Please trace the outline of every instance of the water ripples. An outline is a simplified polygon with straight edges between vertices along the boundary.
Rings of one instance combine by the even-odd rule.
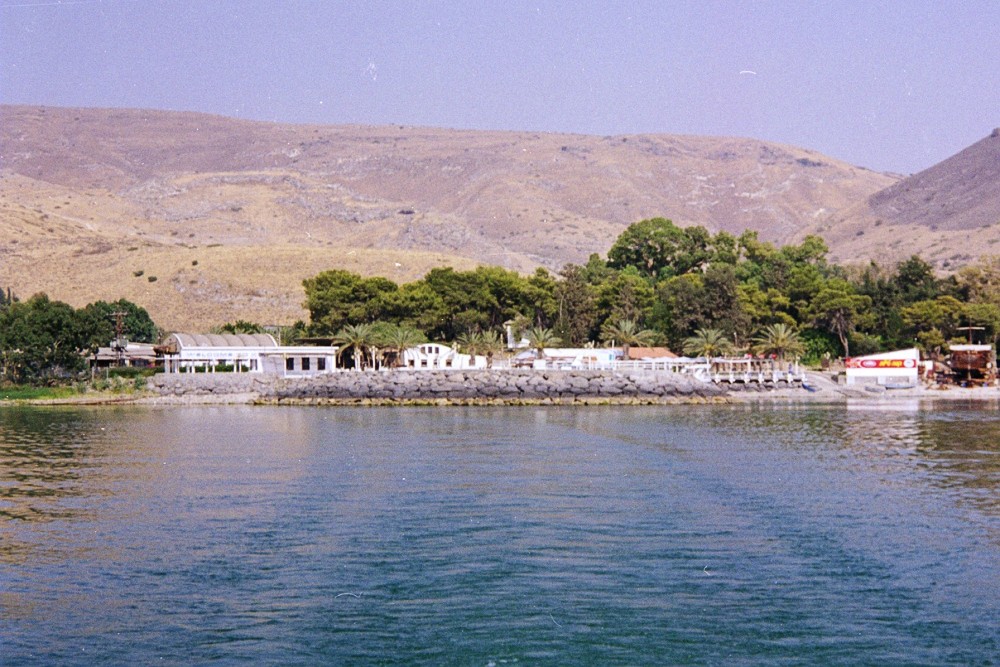
[[[0,557],[0,625],[11,663],[112,664],[153,661],[378,664],[784,664],[788,662],[970,664],[1000,655],[1000,633],[993,622],[1000,608],[996,413],[903,411],[887,414],[829,408],[783,409],[740,406],[712,408],[307,409],[195,408],[0,412],[0,511],[5,512]]]

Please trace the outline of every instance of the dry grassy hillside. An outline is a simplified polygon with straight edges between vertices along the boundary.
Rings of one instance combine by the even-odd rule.
[[[838,261],[875,257],[878,261],[895,260],[918,254],[942,269],[953,269],[969,263],[984,255],[1000,254],[1000,128],[985,138],[944,161],[872,195],[805,231],[819,234],[828,240],[833,250],[831,257]]]
[[[481,132],[402,127],[293,126],[250,122],[190,113],[3,106],[0,112],[0,283],[25,296],[39,290],[76,305],[123,296],[148,306],[156,321],[169,328],[204,328],[237,318],[284,323],[303,317],[301,279],[334,266],[411,281],[435,265],[495,264],[522,271],[584,261],[591,252],[604,253],[626,225],[653,215],[734,233],[756,228],[763,238],[785,243],[815,222],[894,183],[894,179],[805,150],[746,139],[667,136],[601,137],[513,132]]]

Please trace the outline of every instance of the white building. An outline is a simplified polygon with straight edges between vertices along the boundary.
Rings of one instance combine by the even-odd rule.
[[[482,355],[477,355],[474,360],[471,355],[464,354],[445,344],[439,343],[425,343],[406,350],[403,354],[402,366],[406,368],[419,369],[470,369],[487,367],[487,358]]]
[[[90,358],[91,368],[100,368],[113,367],[121,365],[131,367],[152,367],[156,365],[157,358],[154,344],[126,342],[123,347],[120,343],[105,347],[100,347]]]
[[[872,383],[885,386],[914,386],[918,383],[920,368],[920,357],[919,350],[914,348],[845,359],[846,373],[846,383],[850,385],[858,383]]]
[[[194,372],[242,372],[279,374],[286,376],[306,376],[327,373],[336,369],[338,347],[312,346],[279,346],[271,334],[207,334],[173,333],[157,349],[163,352],[164,372],[169,373]]]
[[[513,367],[529,367],[539,369],[556,369],[589,370],[610,369],[614,367],[617,359],[621,357],[622,351],[617,348],[545,348],[543,356],[539,358],[535,349],[525,350],[516,355],[511,362]]]

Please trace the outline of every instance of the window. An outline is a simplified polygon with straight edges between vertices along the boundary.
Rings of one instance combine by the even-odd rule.
[[[301,370],[305,371],[309,371],[311,366],[311,359],[308,357],[303,357],[301,360]]]
[[[294,357],[290,357],[285,359],[285,367],[286,371],[293,371],[294,369]]]
[[[326,357],[318,357],[317,360],[317,371],[326,371]]]

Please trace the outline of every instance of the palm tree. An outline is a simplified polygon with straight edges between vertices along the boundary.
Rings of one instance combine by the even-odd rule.
[[[525,335],[531,348],[535,349],[537,354],[536,359],[544,359],[544,347],[553,347],[561,344],[561,339],[550,329],[545,327],[535,326],[525,330]]]
[[[758,352],[765,354],[775,354],[779,361],[784,361],[786,355],[798,356],[804,351],[804,347],[798,336],[798,331],[784,323],[777,323],[766,327],[753,339]]]
[[[623,319],[614,324],[606,323],[602,330],[602,338],[607,342],[616,342],[622,345],[624,358],[628,360],[631,345],[648,346],[654,341],[656,334],[652,329],[640,329],[635,321],[630,319]]]
[[[353,350],[354,361],[355,367],[363,370],[366,362],[365,353],[374,350],[375,333],[372,324],[346,324],[333,338],[333,343],[342,347],[338,352],[338,357],[342,356],[347,350]]]
[[[379,344],[396,353],[393,364],[395,368],[402,365],[405,351],[419,344],[426,342],[426,336],[420,331],[411,327],[400,325],[396,325],[391,328],[387,329],[380,338]]]
[[[482,333],[478,331],[472,332],[464,332],[457,337],[455,342],[459,347],[459,349],[471,357],[471,365],[475,368],[477,355],[479,354],[482,344]]]
[[[482,333],[480,339],[480,351],[486,356],[487,362],[487,368],[492,368],[493,358],[496,353],[506,348],[506,344],[500,335],[495,331],[489,330]]]
[[[711,357],[724,355],[732,350],[732,344],[721,330],[713,328],[698,329],[694,335],[684,340],[683,347],[684,353],[696,357]]]

